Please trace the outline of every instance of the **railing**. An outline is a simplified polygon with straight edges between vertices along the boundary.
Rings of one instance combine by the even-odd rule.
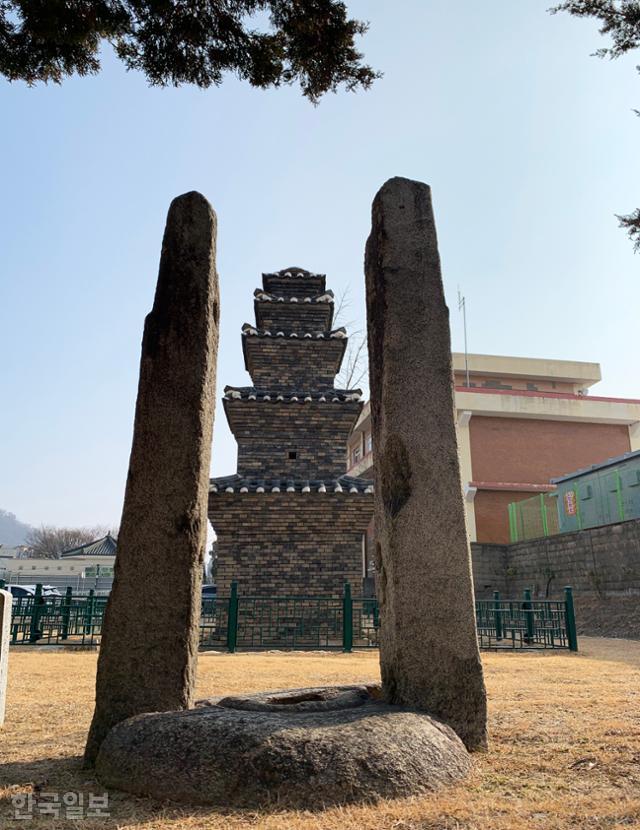
[[[355,649],[377,648],[379,644],[380,618],[378,603],[374,598],[352,597],[350,585],[346,583],[342,597],[293,596],[277,597],[240,596],[236,583],[232,583],[230,596],[203,599],[200,627],[200,649],[205,650],[335,650],[349,652]],[[578,649],[571,587],[565,589],[564,600],[532,600],[530,591],[525,591],[522,599],[502,599],[496,591],[493,600],[476,600],[476,619],[479,644],[484,649]],[[33,597],[14,598],[11,625],[11,643],[15,645],[59,645],[92,646],[99,645],[107,597],[96,596],[92,590],[85,596],[74,596],[70,587],[64,596],[44,596],[39,584]]]
[[[482,648],[495,649],[568,649],[576,652],[578,649],[572,589],[568,586],[564,591],[564,600],[532,600],[530,590],[525,590],[523,600],[505,600],[500,598],[499,592],[494,592],[493,600],[476,600],[476,620],[479,643]]]
[[[94,645],[99,643],[104,612],[108,596],[95,596],[93,589],[86,595],[73,595],[71,588],[67,588],[64,596],[42,595],[42,585],[37,584],[35,596],[14,598],[12,608],[11,631],[11,644],[55,644]]]
[[[533,497],[508,504],[510,539],[512,543],[560,534],[557,500],[557,493],[540,493]]]

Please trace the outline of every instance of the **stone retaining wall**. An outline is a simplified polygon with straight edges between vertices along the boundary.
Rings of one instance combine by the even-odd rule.
[[[560,598],[565,584],[574,588],[579,632],[607,636],[640,637],[640,519],[580,531],[507,545],[472,543],[472,551],[475,591],[478,598],[489,598],[496,589],[504,596],[520,596],[525,588],[530,588],[536,598]]]

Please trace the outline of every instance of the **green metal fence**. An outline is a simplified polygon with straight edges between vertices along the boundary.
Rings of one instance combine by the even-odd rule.
[[[508,504],[510,536],[511,542],[515,542],[554,535],[560,532],[556,493],[541,493],[533,497]]]
[[[346,584],[342,597],[322,597],[302,596],[268,597],[240,596],[234,582],[229,596],[203,599],[200,629],[200,648],[204,650],[330,650],[350,651],[354,649],[378,648],[379,643],[380,617],[377,599],[352,596],[350,584]],[[566,588],[563,600],[532,600],[530,591],[525,591],[522,599],[501,599],[496,591],[492,600],[476,600],[476,616],[479,644],[486,649],[566,649],[577,651],[576,627],[571,588]],[[38,586],[35,597],[14,598],[11,627],[11,643],[15,645],[52,645],[93,646],[99,644],[107,598],[90,593],[82,596],[73,595],[70,588],[63,597],[42,596],[42,587]]]
[[[98,643],[100,638],[104,611],[108,597],[94,595],[93,591],[81,596],[72,594],[72,589],[68,588],[64,596],[42,596],[42,585],[37,584],[35,596],[13,598],[10,643],[15,644],[59,644],[92,645]]]
[[[564,589],[564,600],[532,600],[530,590],[526,589],[522,600],[501,599],[499,592],[495,592],[492,600],[476,600],[476,618],[480,647],[494,649],[508,648],[517,649],[568,649],[573,652],[578,650],[574,607],[571,587]]]

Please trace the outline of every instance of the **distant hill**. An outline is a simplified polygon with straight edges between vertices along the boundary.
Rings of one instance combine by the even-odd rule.
[[[0,509],[0,544],[10,547],[20,545],[25,543],[27,533],[32,529],[30,525],[20,522],[15,515],[7,511]]]

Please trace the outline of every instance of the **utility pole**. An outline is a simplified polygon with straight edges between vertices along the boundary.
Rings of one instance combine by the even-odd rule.
[[[466,300],[465,296],[461,294],[460,288],[458,286],[458,309],[462,310],[463,316],[464,342],[465,373],[466,379],[466,386],[470,387],[469,373],[468,358],[467,335],[466,310]]]

